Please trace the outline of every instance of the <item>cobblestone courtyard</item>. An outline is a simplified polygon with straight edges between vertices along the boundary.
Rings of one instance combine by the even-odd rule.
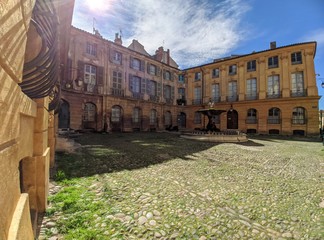
[[[262,137],[252,138],[245,144],[217,144],[185,140],[174,134],[160,133],[133,133],[131,134],[85,134],[76,140],[82,145],[73,153],[62,152],[57,154],[56,160],[57,164],[56,182],[52,182],[49,208],[43,220],[39,239],[201,239],[324,239],[323,226],[324,201],[323,184],[324,148],[321,142],[310,139],[297,139]]]

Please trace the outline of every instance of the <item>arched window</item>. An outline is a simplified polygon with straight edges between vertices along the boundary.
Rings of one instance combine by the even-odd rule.
[[[84,108],[83,121],[89,122],[94,121],[95,121],[96,111],[96,105],[92,103],[88,103],[90,102],[86,103],[85,104]]]
[[[306,122],[306,112],[304,108],[302,107],[297,107],[293,109],[292,116],[292,124],[305,124]]]
[[[280,109],[278,108],[271,108],[270,110],[269,108],[268,115],[268,123],[271,124],[280,124]]]
[[[247,112],[247,116],[246,123],[249,124],[253,124],[257,123],[257,110],[252,108],[250,110],[249,108]]]
[[[194,119],[194,123],[197,124],[201,124],[201,113],[199,112],[195,112]]]
[[[150,123],[151,125],[155,125],[157,122],[157,111],[154,109],[152,109],[150,113]]]
[[[116,123],[121,121],[121,107],[119,106],[114,106],[112,107],[111,122]]]
[[[140,121],[140,108],[136,107],[133,109],[133,114],[132,119],[133,123],[139,123]]]
[[[168,126],[172,125],[172,116],[170,111],[167,111],[165,114],[165,125]]]

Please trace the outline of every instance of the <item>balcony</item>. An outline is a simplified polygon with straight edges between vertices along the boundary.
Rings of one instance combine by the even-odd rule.
[[[202,105],[202,99],[193,99],[192,101],[192,105]]]
[[[220,102],[221,98],[219,97],[212,97],[211,99],[214,103],[219,102]]]
[[[246,120],[246,124],[257,124],[258,122],[257,118],[247,118]]]
[[[268,117],[267,122],[269,124],[280,124],[281,123],[281,119],[278,117],[279,118]]]
[[[234,96],[227,96],[227,101],[230,102],[234,102],[238,100],[238,96],[236,95],[232,95]]]
[[[124,95],[124,91],[122,89],[112,88],[111,89],[111,95],[123,97]]]
[[[307,90],[305,89],[300,89],[296,90],[292,90],[291,93],[291,97],[303,97],[307,96]]]
[[[267,93],[267,96],[265,96],[269,99],[281,98],[282,94],[281,96],[281,92],[276,92],[278,93],[274,92],[272,93]]]
[[[186,99],[182,98],[178,99],[177,100],[177,105],[180,105],[185,106],[186,104]]]
[[[257,94],[255,93],[251,94],[246,94],[245,97],[246,100],[257,100],[258,98]]]
[[[149,95],[149,100],[155,102],[159,102],[160,99],[159,96],[153,95]]]
[[[132,95],[133,98],[136,99],[143,100],[144,96],[144,94],[135,92],[133,92]]]
[[[305,125],[307,121],[308,120],[303,118],[299,119],[294,118],[292,119],[291,120],[292,125]]]

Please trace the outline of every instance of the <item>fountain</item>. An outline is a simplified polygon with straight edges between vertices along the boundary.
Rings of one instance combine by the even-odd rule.
[[[246,134],[240,132],[240,131],[236,130],[232,130],[232,129],[224,131],[220,131],[220,129],[216,127],[215,123],[213,121],[213,116],[217,116],[224,112],[227,112],[224,110],[219,110],[214,108],[214,103],[210,100],[208,104],[209,108],[205,109],[201,109],[197,111],[204,115],[208,117],[208,122],[205,128],[201,130],[196,130],[189,132],[185,132],[180,135],[180,137],[188,139],[199,140],[197,141],[219,142],[244,142],[248,141]]]

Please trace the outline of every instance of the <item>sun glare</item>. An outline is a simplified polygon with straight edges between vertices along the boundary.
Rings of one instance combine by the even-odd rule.
[[[99,13],[101,14],[109,10],[110,9],[111,1],[107,0],[85,0],[85,3],[87,7],[91,12],[95,13]]]

